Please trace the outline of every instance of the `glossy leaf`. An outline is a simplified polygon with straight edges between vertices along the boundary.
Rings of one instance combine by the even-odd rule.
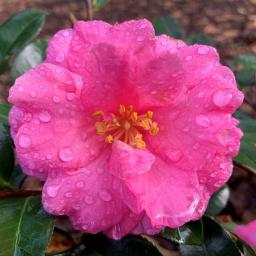
[[[85,245],[87,249],[82,255],[93,255],[116,256],[149,256],[147,255],[154,256],[161,256],[161,254],[156,247],[153,246],[150,242],[143,238],[138,236],[127,236],[120,240],[116,240],[108,239],[106,236],[98,234],[99,235],[90,235],[86,234],[83,239]],[[99,254],[88,254],[93,252]]]
[[[47,41],[43,40],[38,40],[36,41],[31,43],[24,48],[17,56],[15,60],[11,69],[10,76],[10,83],[14,83],[15,79],[30,69],[34,67],[45,59],[46,53],[46,49],[48,44]]]
[[[243,139],[242,137],[241,143],[240,150],[238,155],[234,160],[242,165],[246,166],[247,167],[256,174],[256,147],[255,143],[256,139],[256,120],[252,118],[248,115],[243,113],[244,112],[238,111],[240,112],[236,112],[236,117],[240,120],[239,127],[243,130],[244,134]]]
[[[106,5],[109,1],[110,0],[93,0],[93,7],[94,11],[98,11]]]
[[[0,122],[0,177],[5,180],[7,180],[9,177],[14,166],[14,155],[12,146],[12,142],[9,135],[5,130],[1,124]],[[0,181],[0,185],[1,187],[1,183]]]
[[[203,221],[203,234],[204,238],[203,242],[200,246],[198,245],[195,246],[191,245],[180,245],[180,251],[182,256],[225,256],[229,255],[236,256],[241,256],[239,250],[226,231],[218,224],[210,218],[204,216]]]
[[[199,44],[210,45],[210,46],[214,45],[214,42],[212,38],[205,34],[195,34],[193,35],[186,40],[188,43],[189,44]]]
[[[226,186],[224,186],[214,193],[209,202],[208,207],[206,211],[206,215],[213,216],[218,215],[225,207],[226,206],[229,199],[230,193],[229,188]]]
[[[27,176],[24,173],[19,165],[16,165],[12,172],[11,173],[11,174],[8,181],[13,185],[11,186],[15,186],[16,188],[20,188],[24,181]]]
[[[1,101],[0,102],[0,123],[2,123],[2,125],[6,128],[8,128],[9,124],[8,126],[8,117],[9,111],[11,107],[11,105],[5,102]]]
[[[174,18],[169,16],[165,16],[165,17],[156,18],[153,20],[153,24],[157,35],[164,34],[168,35],[175,38],[182,39],[185,37],[185,31],[184,29],[178,21]]]
[[[161,232],[161,236],[170,240],[181,244],[194,245],[201,245],[203,241],[203,236],[202,223],[201,221],[197,221],[195,222],[190,222],[181,227],[174,229],[166,228]]]
[[[236,73],[236,77],[240,86],[247,86],[253,84],[251,83],[255,83],[256,71],[256,56],[252,55],[238,55],[234,60],[234,69]]]
[[[41,206],[41,197],[21,197],[19,198],[8,198],[0,200],[0,211],[1,215],[0,222],[0,256],[24,255],[29,256],[43,256],[47,247],[53,229],[54,219],[45,213]]]
[[[0,53],[0,63],[4,62],[10,55],[19,51],[28,43],[38,35],[42,28],[45,20],[45,13],[39,10],[30,9],[17,13],[0,26],[0,46],[1,44]]]

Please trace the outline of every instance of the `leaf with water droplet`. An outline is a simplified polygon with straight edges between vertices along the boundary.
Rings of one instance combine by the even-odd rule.
[[[23,74],[30,69],[34,67],[45,59],[45,52],[48,44],[47,41],[43,40],[38,40],[32,43],[31,43],[24,48],[17,56],[12,66],[10,73],[9,82],[10,84],[14,83],[15,79]]]
[[[42,28],[44,23],[46,14],[42,11],[33,9],[28,9],[18,13],[11,17],[5,22],[0,26],[0,46],[1,44],[0,53],[0,67],[4,62],[7,67],[7,61],[10,56],[17,53],[19,51],[28,43],[38,35]],[[2,66],[0,73],[5,70]]]
[[[37,196],[35,197],[21,197],[1,199],[0,202],[0,210],[1,214],[0,223],[0,249],[1,247],[0,256],[11,255],[31,255],[44,256],[49,240],[51,236],[54,224],[54,218],[49,216],[43,209],[41,205],[41,198]]]

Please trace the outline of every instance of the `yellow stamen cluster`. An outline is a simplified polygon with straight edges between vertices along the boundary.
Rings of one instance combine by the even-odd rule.
[[[110,143],[116,140],[120,140],[132,146],[142,149],[146,147],[146,143],[143,139],[143,131],[147,131],[152,135],[156,135],[159,130],[157,123],[152,121],[153,115],[153,111],[147,111],[147,114],[138,115],[138,113],[134,111],[132,106],[125,107],[124,105],[120,105],[118,114],[111,113],[110,118],[105,118],[103,111],[98,111],[93,114],[98,120],[95,125],[96,129],[98,135],[105,135],[105,142]]]

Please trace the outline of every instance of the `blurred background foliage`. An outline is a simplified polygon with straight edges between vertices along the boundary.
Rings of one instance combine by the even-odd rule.
[[[234,232],[234,227],[241,222],[247,222],[256,217],[256,119],[256,93],[255,89],[256,73],[256,0],[221,0],[205,1],[165,0],[161,1],[147,0],[136,1],[132,0],[43,0],[31,0],[27,1],[13,0],[0,0],[0,51],[0,215],[0,256],[24,255],[55,255],[126,256],[161,255],[170,256],[178,255],[189,256],[214,255],[227,256],[246,255],[251,256],[256,254],[254,250],[238,239]],[[245,94],[245,101],[240,110],[235,113],[245,134],[242,140],[240,153],[234,160],[234,173],[228,184],[215,193],[212,197],[204,217],[198,221],[188,223],[182,227],[175,229],[166,228],[158,235],[153,237],[143,236],[129,236],[119,241],[113,241],[100,234],[96,235],[83,234],[73,230],[66,218],[56,218],[48,215],[42,208],[40,201],[42,183],[24,175],[19,165],[16,164],[7,119],[10,106],[6,101],[9,89],[17,77],[44,60],[49,38],[58,30],[64,27],[70,27],[75,20],[96,18],[111,22],[144,17],[152,20],[157,34],[165,34],[184,40],[189,44],[199,43],[216,46],[221,54],[222,62],[230,66],[235,72],[239,87]]]

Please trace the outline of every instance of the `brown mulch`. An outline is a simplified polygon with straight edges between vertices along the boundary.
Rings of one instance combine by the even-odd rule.
[[[224,57],[231,57],[241,53],[256,53],[256,0],[192,0],[194,1],[182,0],[110,0],[109,4],[102,9],[99,13],[95,14],[95,18],[104,20],[112,23],[134,18],[146,18],[151,19],[158,16],[171,15],[179,20],[187,30],[188,34],[197,33],[205,33],[213,37],[219,50]],[[0,23],[16,12],[28,8],[38,8],[48,12],[47,22],[43,31],[43,35],[51,36],[55,32],[61,28],[71,26],[70,15],[72,13],[79,19],[85,18],[86,13],[85,4],[86,0],[0,0]]]

